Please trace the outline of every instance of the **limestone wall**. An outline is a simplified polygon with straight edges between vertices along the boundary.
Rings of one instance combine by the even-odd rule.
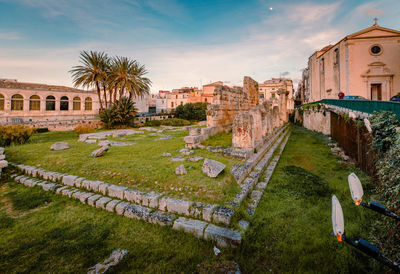
[[[254,107],[258,104],[259,99],[258,83],[250,77],[245,76],[243,82],[243,88],[239,87],[227,87],[220,85],[216,86],[213,95],[213,104],[208,105],[207,114],[207,126],[210,127],[222,126],[232,124],[235,118],[238,114],[246,111]]]
[[[311,110],[305,110],[303,113],[303,126],[308,129],[315,131],[320,132],[326,135],[330,135],[331,131],[331,112],[328,110],[322,109],[318,110],[314,110],[310,109]]]

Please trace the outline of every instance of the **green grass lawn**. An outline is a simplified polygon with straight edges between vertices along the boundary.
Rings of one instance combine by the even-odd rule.
[[[206,146],[211,146],[215,147],[219,146],[221,147],[228,148],[232,146],[232,132],[221,132],[203,141],[202,144]]]
[[[337,157],[332,154],[326,144],[327,138],[298,127],[294,127],[290,139],[252,220],[252,224],[244,236],[242,245],[234,250],[222,248],[222,253],[217,258],[213,253],[213,243],[197,239],[191,235],[139,221],[118,216],[100,209],[96,209],[65,197],[36,190],[5,180],[0,185],[0,273],[25,272],[85,272],[87,268],[104,259],[116,248],[128,249],[130,254],[114,271],[124,273],[192,273],[200,269],[206,269],[205,273],[210,273],[228,261],[235,260],[243,273],[287,272],[306,273],[342,273],[381,272],[385,269],[374,266],[372,261],[347,245],[340,243],[331,235],[331,195],[335,194],[341,202],[345,216],[345,229],[348,236],[355,239],[361,237],[368,239],[370,224],[376,215],[353,205],[347,185],[347,174],[355,171],[365,185],[365,192],[369,197],[371,185],[369,178],[357,169],[339,164]],[[34,139],[32,144],[26,145],[33,148],[41,142]],[[28,206],[23,206],[24,197]],[[39,202],[31,203],[32,198]]]
[[[33,135],[27,144],[6,148],[7,157],[10,161],[40,167],[46,170],[82,176],[89,179],[105,181],[110,183],[133,187],[143,191],[153,191],[175,197],[210,203],[223,204],[227,201],[231,201],[240,189],[229,172],[231,166],[240,161],[204,150],[195,150],[195,155],[217,160],[223,163],[227,166],[224,172],[216,178],[210,178],[201,171],[203,161],[195,162],[170,162],[168,157],[161,157],[162,152],[170,152],[174,158],[180,155],[178,150],[184,148],[183,138],[178,138],[167,140],[158,140],[162,135],[152,136],[147,133],[108,139],[125,142],[135,142],[136,144],[131,146],[117,147],[113,146],[103,157],[95,158],[90,157],[90,153],[98,148],[98,144],[90,144],[77,142],[78,138],[74,132],[47,132]],[[65,141],[72,145],[70,149],[62,151],[51,151],[49,146],[58,141]],[[175,168],[183,163],[187,171],[187,175],[175,175]],[[188,135],[188,131],[168,132],[164,134],[183,137]]]

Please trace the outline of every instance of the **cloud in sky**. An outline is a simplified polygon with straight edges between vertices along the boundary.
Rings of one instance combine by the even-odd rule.
[[[21,39],[20,35],[17,32],[4,30],[0,29],[0,41],[3,40],[16,40]]]
[[[365,10],[365,14],[369,16],[378,16],[383,14],[384,12],[383,10],[379,9],[372,8],[368,8]]]
[[[198,35],[193,35],[191,27],[201,6],[188,6],[181,2],[154,0],[146,2],[140,1],[125,0],[109,8],[109,15],[99,19],[109,22],[93,32],[106,32],[111,38],[92,36],[69,42],[63,45],[40,47],[28,47],[29,43],[19,44],[17,48],[11,47],[5,48],[0,45],[0,77],[17,78],[23,81],[45,82],[55,84],[72,85],[68,71],[77,63],[80,50],[98,50],[105,51],[112,55],[122,55],[134,58],[146,66],[149,71],[149,77],[153,83],[152,92],[156,92],[160,89],[170,89],[185,86],[198,86],[214,81],[223,80],[233,85],[241,84],[244,75],[248,75],[259,81],[264,81],[272,77],[279,77],[283,71],[295,79],[301,78],[301,69],[306,66],[308,57],[316,50],[330,43],[335,43],[346,35],[372,24],[364,25],[365,13],[368,8],[382,11],[381,2],[395,4],[397,0],[382,0],[373,2],[359,3],[350,9],[344,1],[327,3],[313,2],[274,3],[259,1],[252,15],[253,21],[247,22],[233,32],[234,24],[223,32],[215,31],[218,26],[208,28],[206,34],[199,35],[209,18],[197,23]],[[91,31],[97,21],[96,15],[90,15],[94,19],[86,19],[84,10],[68,17],[71,7],[65,0],[56,1],[52,0],[35,1],[31,0],[19,0],[25,5],[34,5],[42,11],[52,11],[51,16],[72,18],[79,25],[89,22],[85,27],[85,31]],[[118,20],[111,20],[117,11],[127,14],[138,15],[134,22],[130,22],[132,31]],[[99,0],[99,8],[109,7],[110,2],[106,0]],[[225,20],[242,19],[229,17]],[[270,5],[274,7],[272,13],[269,9]],[[82,7],[76,6],[74,10]]]

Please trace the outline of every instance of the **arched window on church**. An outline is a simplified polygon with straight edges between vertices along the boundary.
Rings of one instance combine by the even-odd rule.
[[[92,110],[92,99],[89,97],[88,96],[85,100],[85,110]]]

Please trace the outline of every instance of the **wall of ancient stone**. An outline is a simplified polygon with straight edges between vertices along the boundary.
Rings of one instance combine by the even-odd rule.
[[[243,82],[243,88],[239,87],[226,87],[221,85],[215,87],[213,98],[213,104],[208,105],[207,114],[207,127],[213,127],[222,126],[232,124],[235,118],[238,114],[246,111],[256,106],[259,101],[258,83],[250,77],[245,76]]]
[[[282,118],[285,117],[281,112],[279,107],[282,103],[277,99],[265,100],[262,104],[256,106],[249,110],[239,114],[234,119],[232,130],[232,147],[244,149],[254,148],[263,143],[265,137],[269,135],[273,130],[288,120]]]
[[[326,135],[330,135],[331,131],[331,116],[330,118],[331,112],[323,109],[319,110],[314,110],[310,109],[312,110],[304,110],[303,115],[303,126],[308,129],[315,131],[320,132]]]

